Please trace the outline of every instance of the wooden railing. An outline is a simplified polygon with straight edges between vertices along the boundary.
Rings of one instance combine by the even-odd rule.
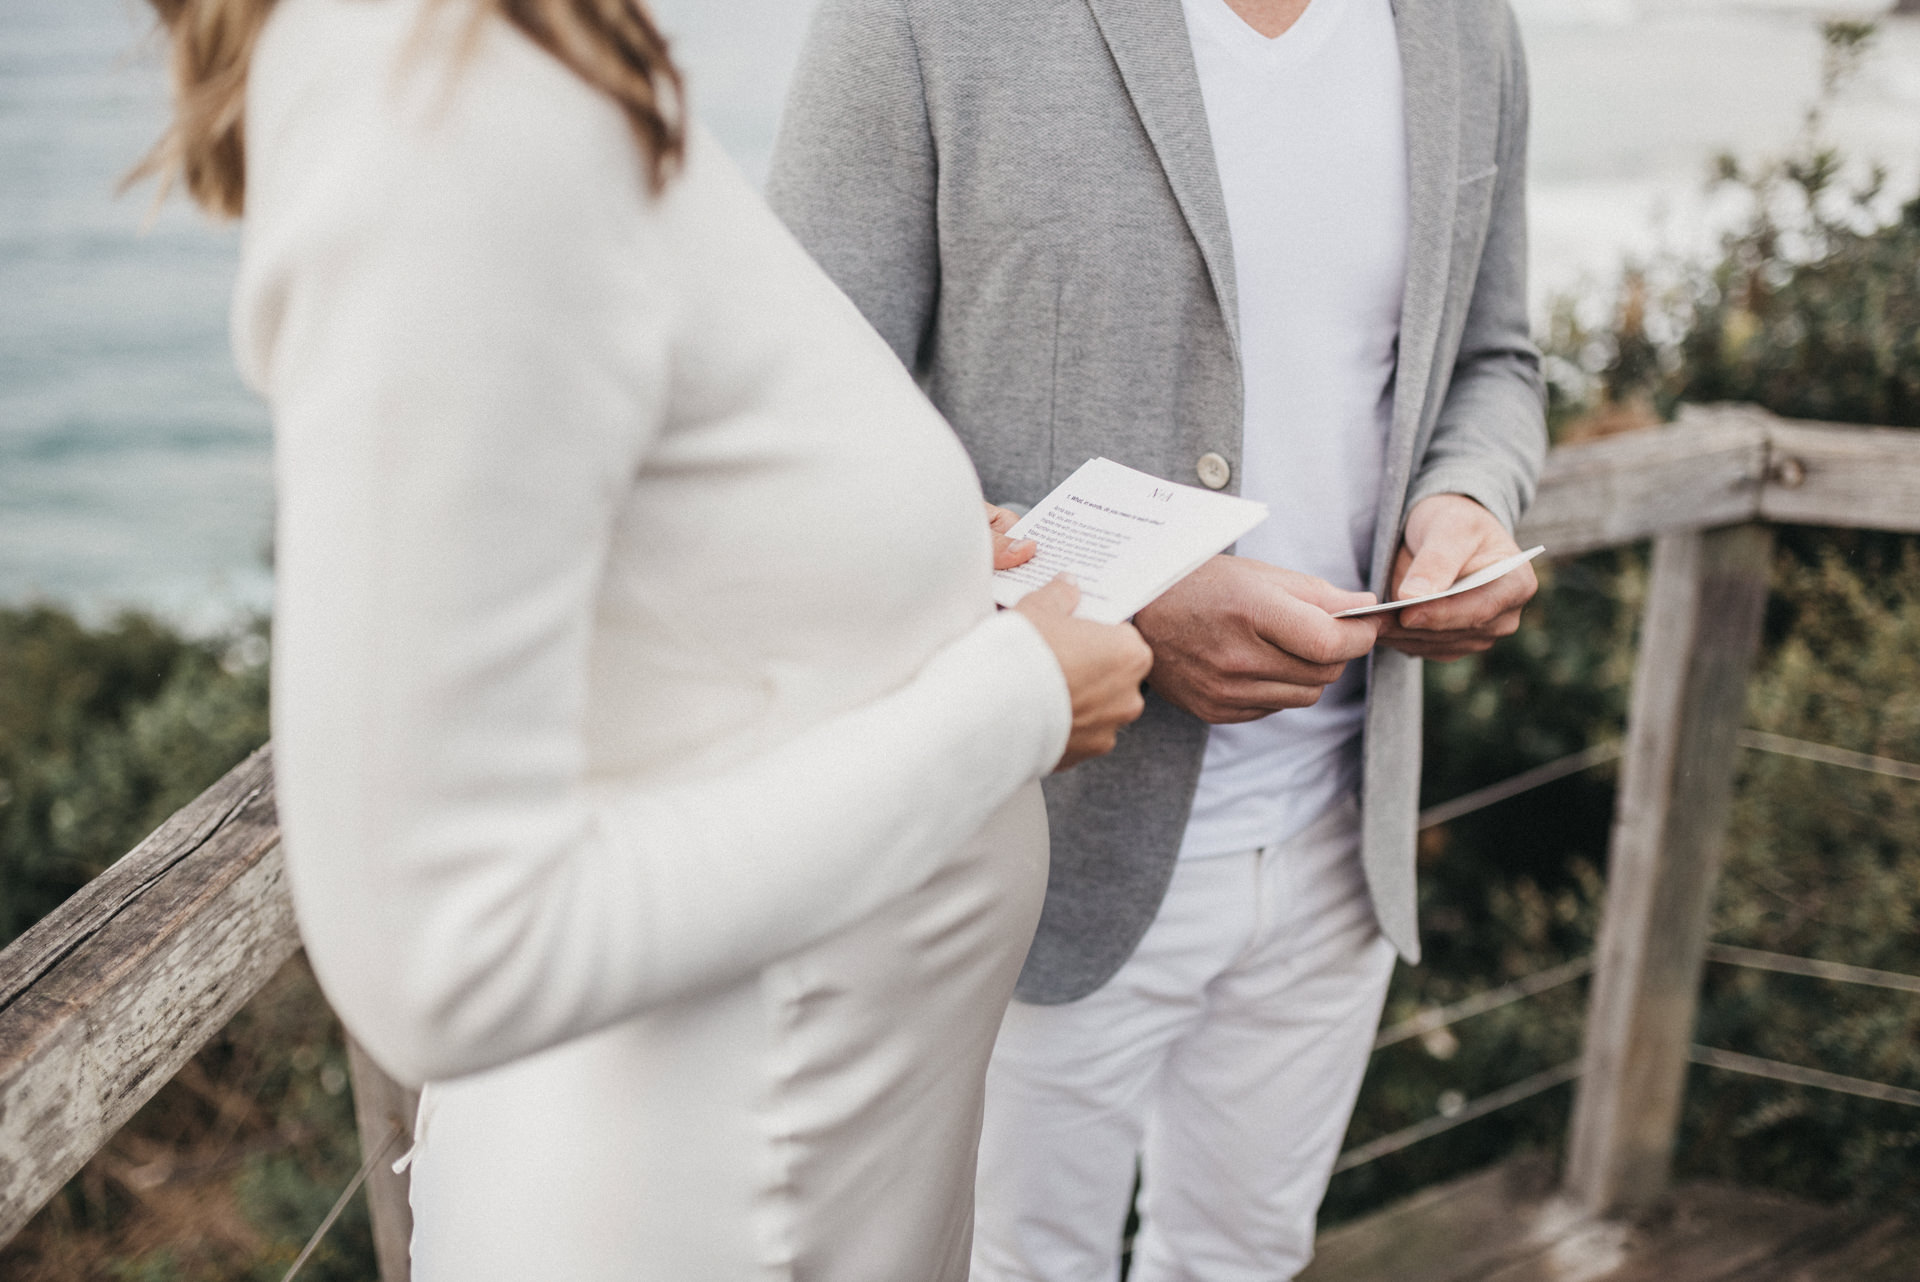
[[[1555,451],[1522,535],[1564,555],[1652,537],[1654,549],[1608,855],[1607,886],[1563,1184],[1588,1213],[1606,1214],[1651,1200],[1666,1187],[1696,1018],[1698,994],[1746,704],[1746,690],[1768,594],[1773,522],[1920,532],[1920,432],[1788,422],[1749,407],[1697,407],[1672,426]]]
[[[1655,547],[1609,859],[1609,878],[1564,1184],[1589,1213],[1606,1214],[1654,1196],[1665,1186],[1689,1056],[1711,899],[1730,799],[1746,691],[1767,592],[1772,522],[1920,531],[1920,432],[1792,423],[1746,407],[1694,407],[1675,425],[1555,450],[1521,535],[1559,557],[1653,538]],[[10,1239],[298,948],[278,841],[269,750],[261,749],[0,955],[0,1243]],[[351,1058],[363,1147],[396,1151],[409,1141],[412,1096],[356,1051]],[[386,1282],[407,1276],[405,1180],[379,1161],[368,1183],[378,1255]]]

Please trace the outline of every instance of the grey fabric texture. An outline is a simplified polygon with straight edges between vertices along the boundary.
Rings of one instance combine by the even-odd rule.
[[[991,500],[1030,506],[1092,455],[1191,484],[1202,453],[1240,460],[1242,410],[1232,243],[1180,0],[822,0],[787,104],[767,190],[776,211],[923,383],[968,448]],[[1382,592],[1408,506],[1432,493],[1463,493],[1513,527],[1530,499],[1546,447],[1538,354],[1528,336],[1525,290],[1526,75],[1517,31],[1504,0],[1396,0],[1395,17],[1405,78],[1410,190],[1409,264],[1371,582]],[[1098,988],[1133,951],[1164,897],[1199,774],[1207,727],[1155,696],[1113,754],[1047,781],[1053,855],[1045,909],[1017,994],[1031,1003],[1065,1003]],[[1382,930],[1408,960],[1418,960],[1414,850],[1421,743],[1420,662],[1384,648],[1371,658],[1365,739],[1363,861]]]

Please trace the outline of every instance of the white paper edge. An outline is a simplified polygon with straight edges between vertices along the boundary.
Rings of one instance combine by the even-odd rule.
[[[1464,577],[1447,589],[1427,595],[1376,604],[1335,613],[1332,617],[1339,619],[1357,617],[1401,609],[1446,598],[1466,592],[1497,580],[1543,553],[1546,549],[1541,545],[1511,556]]]

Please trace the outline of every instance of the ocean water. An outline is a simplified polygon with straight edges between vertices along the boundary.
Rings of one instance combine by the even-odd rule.
[[[267,416],[239,384],[227,351],[225,318],[236,244],[233,230],[211,228],[177,200],[148,218],[150,191],[115,199],[116,184],[157,135],[165,102],[157,58],[135,56],[146,22],[128,0],[8,0],[0,9],[0,600],[42,596],[98,610],[134,602],[202,626],[267,601],[266,543],[270,521]]]
[[[160,130],[166,109],[163,69],[145,5],[132,0],[7,0],[0,4],[0,603],[48,598],[97,617],[125,605],[151,609],[197,629],[213,629],[270,605],[271,495],[267,414],[234,374],[225,333],[237,238],[176,198],[155,208],[150,186],[119,197],[115,188]],[[1709,245],[1720,214],[1701,186],[1708,157],[1725,148],[1750,156],[1777,152],[1794,134],[1819,85],[1818,19],[1835,11],[1785,0],[1515,0],[1528,43],[1533,79],[1533,256],[1536,299],[1609,279],[1623,256]],[[658,0],[654,8],[676,43],[698,113],[751,176],[763,175],[778,113],[813,0]],[[1831,132],[1854,154],[1887,162],[1908,191],[1920,172],[1920,22],[1895,21],[1832,118]],[[1858,0],[1851,12],[1874,13],[1885,0]]]

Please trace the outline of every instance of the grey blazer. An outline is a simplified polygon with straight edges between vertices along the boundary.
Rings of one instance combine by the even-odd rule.
[[[793,231],[918,376],[967,446],[993,501],[1032,505],[1088,457],[1101,454],[1161,477],[1192,482],[1201,454],[1240,459],[1242,411],[1232,244],[1180,0],[824,0],[804,51],[775,152],[767,194]],[[1531,496],[1545,446],[1541,385],[1526,316],[1524,196],[1527,90],[1520,40],[1504,0],[1396,0],[1409,146],[1410,239],[1391,428],[1372,562],[1372,587],[1382,592],[1407,507],[1428,495],[1456,491],[1478,500],[1512,528]],[[1208,729],[1200,720],[1152,697],[1112,755],[1047,781],[1053,857],[1043,916],[1017,992],[1032,1003],[1070,1002],[1103,984],[1134,950],[1162,901],[1192,800]],[[1380,926],[1404,957],[1418,960],[1414,847],[1421,740],[1420,663],[1384,648],[1371,659],[1365,736],[1363,861]]]

